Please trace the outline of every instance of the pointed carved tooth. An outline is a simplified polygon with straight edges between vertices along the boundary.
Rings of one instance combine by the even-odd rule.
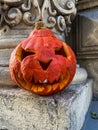
[[[42,82],[44,83],[48,83],[48,80],[46,79]]]
[[[42,83],[40,79],[39,82],[40,83]]]

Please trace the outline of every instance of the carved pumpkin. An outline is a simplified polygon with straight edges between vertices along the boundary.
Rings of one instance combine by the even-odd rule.
[[[75,73],[76,67],[76,61],[75,56],[73,52],[69,46],[65,43],[60,40],[54,36],[53,31],[52,33],[50,29],[44,27],[42,22],[38,22],[40,23],[37,23],[36,28],[31,32],[30,36],[19,44],[12,53],[11,55],[10,62],[9,66],[12,79],[16,82],[16,84],[27,90],[35,93],[41,95],[48,95],[56,93],[62,90],[68,86],[68,85],[72,80]]]

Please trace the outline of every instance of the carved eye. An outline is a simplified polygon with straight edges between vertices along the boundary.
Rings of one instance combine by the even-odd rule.
[[[59,48],[61,49],[55,49],[55,54],[57,55],[61,55],[65,57],[67,57],[63,47]]]
[[[22,53],[21,57],[22,59],[22,60],[28,56],[30,55],[34,55],[35,53],[36,52],[25,51],[23,48]]]
[[[32,51],[33,52],[29,51],[26,51],[20,46],[17,51],[16,54],[17,60],[21,61],[25,58],[30,55],[34,55],[36,53]]]

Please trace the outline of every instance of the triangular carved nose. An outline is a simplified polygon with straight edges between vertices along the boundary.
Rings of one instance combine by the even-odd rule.
[[[52,60],[48,61],[47,63],[45,63],[41,61],[39,61],[40,65],[41,66],[43,70],[47,70],[47,69],[49,66]]]

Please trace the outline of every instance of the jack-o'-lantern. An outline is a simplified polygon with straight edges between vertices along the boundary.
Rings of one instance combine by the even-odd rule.
[[[9,66],[12,79],[16,82],[17,85],[27,90],[35,93],[41,95],[50,95],[58,92],[62,90],[67,87],[72,80],[75,73],[76,67],[76,59],[74,54],[72,50],[67,44],[60,40],[54,35],[52,31],[44,26],[43,22],[37,22],[35,26],[35,28],[28,38],[21,42],[14,50],[11,55]]]

